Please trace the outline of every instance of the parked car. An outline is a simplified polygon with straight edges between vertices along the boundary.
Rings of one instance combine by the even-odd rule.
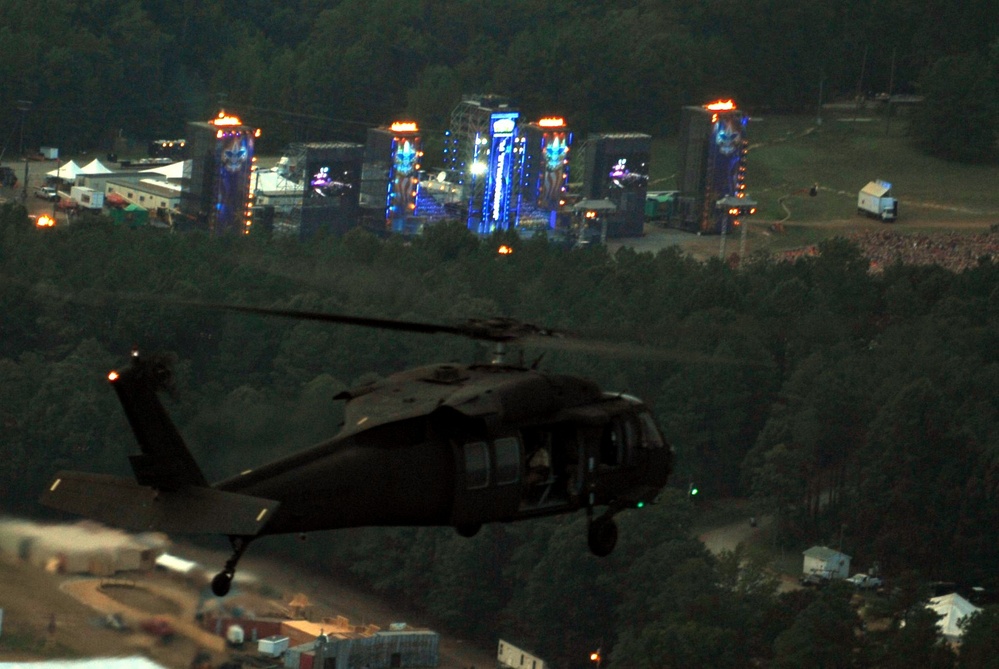
[[[817,571],[802,575],[799,579],[799,583],[806,587],[824,588],[831,580],[824,574]]]
[[[53,187],[47,186],[42,186],[35,190],[34,197],[41,199],[51,201],[58,201],[60,197],[57,190]]]
[[[16,185],[18,180],[14,170],[10,167],[4,166],[0,166],[0,185],[10,188],[14,188]]]
[[[883,581],[881,578],[862,573],[858,573],[846,579],[846,582],[859,589],[876,589],[883,586]]]

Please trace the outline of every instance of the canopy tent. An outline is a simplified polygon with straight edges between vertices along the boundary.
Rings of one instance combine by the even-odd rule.
[[[101,163],[98,159],[95,159],[85,166],[79,169],[79,174],[92,175],[108,174],[114,172]]]
[[[60,179],[68,181],[70,180],[74,180],[81,171],[80,166],[71,160],[55,169],[46,173],[46,176]]]
[[[947,595],[931,598],[927,606],[941,617],[937,624],[939,630],[948,640],[957,641],[964,634],[959,624],[967,617],[981,609],[956,593],[952,593]]]
[[[156,173],[168,179],[181,179],[186,177],[190,177],[192,162],[191,160],[185,160],[162,166],[158,166],[150,169],[141,170],[142,173]]]
[[[135,228],[147,225],[149,222],[149,217],[148,210],[136,204],[130,204],[124,208],[114,208],[109,211],[110,218],[118,225],[125,225],[131,228]]]
[[[77,660],[50,660],[27,663],[0,663],[0,667],[9,667],[16,669],[23,667],[29,667],[33,669],[166,669],[166,667],[147,658],[139,656],[134,657],[102,658],[97,658]]]

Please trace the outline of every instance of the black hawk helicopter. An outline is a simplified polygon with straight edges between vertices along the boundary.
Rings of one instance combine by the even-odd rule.
[[[225,305],[199,305],[242,312],[422,333],[444,333],[492,342],[495,348],[491,364],[439,364],[413,369],[340,393],[335,399],[346,400],[343,428],[335,436],[310,448],[212,484],[207,481],[156,394],[171,387],[170,369],[161,356],[144,357],[134,350],[128,368],[108,374],[142,452],[129,458],[136,479],[67,471],[58,472],[40,499],[44,505],[129,529],[227,535],[234,554],[211,582],[217,596],[228,594],[238,561],[251,541],[260,536],[368,526],[453,526],[462,536],[473,537],[484,523],[515,521],[585,510],[588,517],[588,545],[593,554],[604,557],[614,550],[618,533],[614,518],[619,511],[655,502],[671,471],[673,456],[648,407],[634,396],[604,391],[590,380],[506,362],[508,344],[605,351],[607,346],[508,319],[473,320],[454,326],[299,311]]]

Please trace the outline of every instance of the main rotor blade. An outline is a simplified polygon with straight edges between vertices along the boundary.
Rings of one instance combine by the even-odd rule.
[[[540,348],[554,351],[575,352],[607,358],[643,361],[666,362],[684,364],[701,364],[735,366],[760,366],[762,362],[723,356],[684,349],[666,348],[654,345],[575,336],[545,336],[527,335],[515,341],[518,346]]]
[[[206,308],[268,316],[275,316],[293,319],[345,324],[389,330],[430,334],[442,333],[469,336],[464,328],[446,325],[387,319],[373,318],[304,310],[257,307],[218,303],[189,302],[188,305]]]
[[[581,338],[569,332],[544,328],[510,318],[470,319],[463,324],[453,325],[364,317],[315,311],[247,306],[221,303],[183,302],[190,306],[301,320],[341,324],[423,334],[450,334],[476,340],[510,344],[525,347],[588,354],[614,358],[687,363],[703,362],[717,364],[747,364],[746,361],[722,359],[716,356],[687,351],[681,352],[640,344]]]

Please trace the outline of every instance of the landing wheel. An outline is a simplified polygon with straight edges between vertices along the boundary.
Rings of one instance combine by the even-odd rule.
[[[480,530],[482,526],[479,522],[475,524],[470,524],[458,525],[456,528],[457,533],[461,536],[467,538],[475,537]]]
[[[616,545],[618,534],[618,529],[615,521],[610,517],[604,516],[596,519],[590,522],[588,532],[588,544],[591,552],[598,557],[605,557],[611,553]]]
[[[225,596],[229,591],[235,574],[237,563],[249,544],[249,538],[241,536],[230,536],[229,540],[233,550],[233,554],[226,563],[222,571],[217,574],[212,580],[211,585],[212,592],[219,597]]]
[[[211,582],[211,588],[214,595],[220,597],[225,596],[230,590],[233,574],[222,571],[213,578]]]

